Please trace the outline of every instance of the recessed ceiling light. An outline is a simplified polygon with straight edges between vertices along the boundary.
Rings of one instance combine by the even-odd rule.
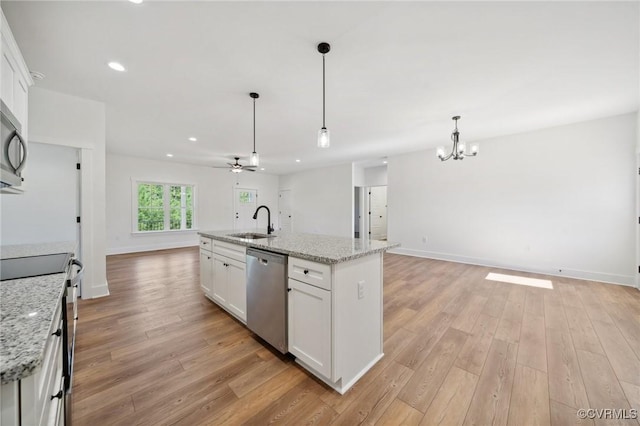
[[[264,168],[260,168],[261,171],[264,171],[266,169]]]
[[[383,160],[382,164],[383,163],[384,164],[388,164],[388,161],[387,160]]]
[[[296,160],[294,161],[298,163],[302,161],[300,159],[296,159]]]
[[[129,0],[130,2],[135,4],[139,4],[143,2],[143,0]]]
[[[189,137],[188,140],[192,142],[196,142],[197,140],[197,138],[195,137]]]
[[[125,67],[121,64],[118,62],[113,61],[108,63],[108,66],[112,69],[117,71],[122,72],[126,71]]]
[[[167,153],[166,156],[169,157],[173,157],[173,154],[169,153]]]

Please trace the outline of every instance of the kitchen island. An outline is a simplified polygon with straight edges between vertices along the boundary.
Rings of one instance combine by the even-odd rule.
[[[282,285],[287,308],[288,352],[296,356],[296,362],[340,393],[344,393],[377,362],[383,357],[383,253],[399,245],[384,241],[357,239],[311,234],[289,233],[259,234],[254,230],[245,232],[233,231],[200,231],[201,286],[206,296],[240,320],[246,323],[246,248],[257,249],[288,256],[286,276]]]

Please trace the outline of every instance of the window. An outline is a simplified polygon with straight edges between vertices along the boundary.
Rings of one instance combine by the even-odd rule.
[[[194,201],[195,186],[191,185],[155,183],[145,182],[134,182],[134,221],[133,232],[146,232],[191,230],[195,228]]]

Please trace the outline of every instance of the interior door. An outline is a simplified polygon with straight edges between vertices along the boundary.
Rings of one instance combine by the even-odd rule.
[[[279,223],[281,231],[290,232],[292,231],[292,223],[291,200],[291,190],[281,190],[279,193]]]
[[[257,221],[252,219],[257,207],[257,190],[244,188],[234,188],[234,230],[252,230],[257,228]]]
[[[387,236],[387,186],[378,186],[376,187],[371,187],[369,192],[370,198],[370,237],[373,239],[382,240],[386,240]]]

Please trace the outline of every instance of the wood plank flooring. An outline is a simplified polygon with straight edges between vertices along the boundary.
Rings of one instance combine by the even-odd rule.
[[[578,408],[623,409],[640,408],[640,292],[633,288],[433,260],[386,254],[384,265],[384,358],[342,397],[297,365],[291,356],[283,356],[262,344],[248,329],[203,296],[199,286],[198,247],[107,257],[107,272],[111,296],[80,302],[73,399],[75,425],[262,425],[266,424],[405,425],[498,425],[637,424],[637,420],[582,420],[575,417]],[[485,280],[488,272],[543,278],[553,281],[554,289],[549,290]]]

